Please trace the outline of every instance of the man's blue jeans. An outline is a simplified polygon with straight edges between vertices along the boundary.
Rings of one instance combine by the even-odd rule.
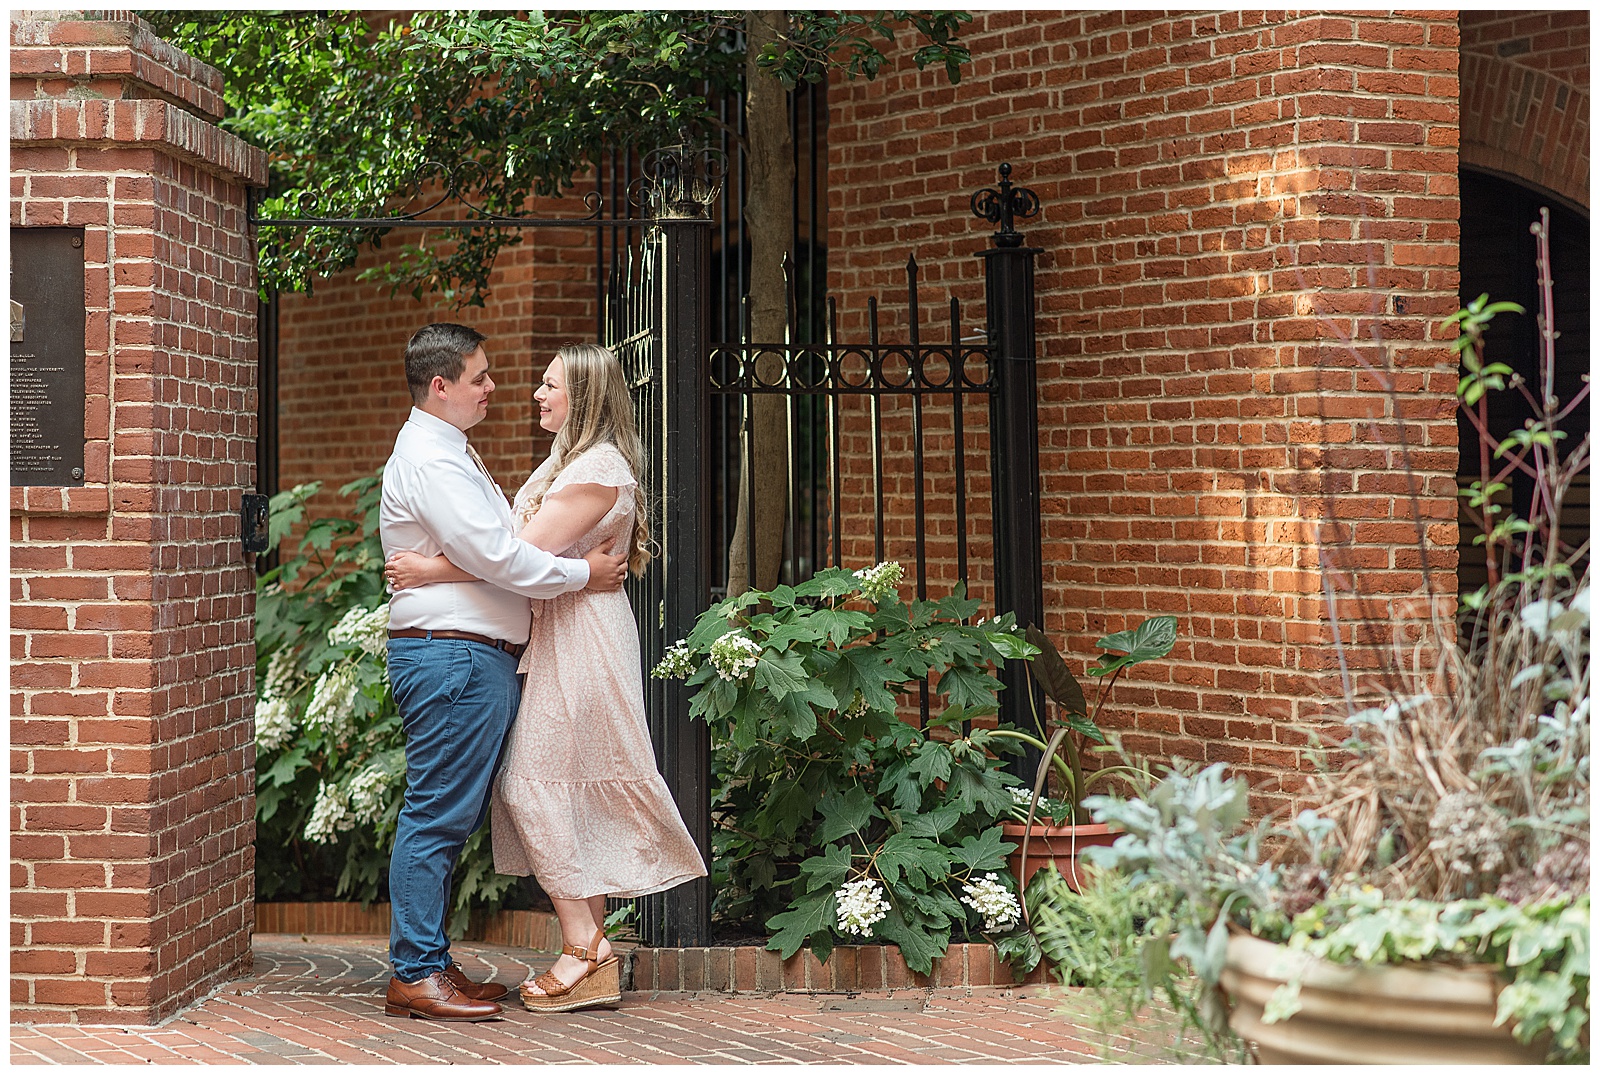
[[[465,841],[483,822],[502,747],[520,700],[515,657],[487,645],[463,640],[389,639],[388,672],[406,736],[407,783],[390,865],[391,959],[396,977],[411,983],[450,966],[449,942],[444,929],[454,867]]]

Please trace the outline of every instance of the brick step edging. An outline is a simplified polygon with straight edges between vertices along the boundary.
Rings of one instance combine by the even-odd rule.
[[[951,944],[927,975],[909,969],[897,947],[881,945],[837,946],[825,965],[807,948],[784,960],[779,953],[756,946],[654,948],[620,944],[622,988],[632,991],[752,993],[791,992],[881,992],[895,989],[952,988],[1043,983],[1049,981],[1042,964],[1019,982],[991,945],[980,943]],[[257,903],[255,932],[387,936],[389,928],[389,905],[325,902],[321,903]],[[474,918],[466,939],[551,953],[560,951],[560,927],[553,913],[534,911],[502,911],[492,916]]]
[[[254,933],[274,933],[371,936],[388,936],[390,929],[390,906],[386,903],[367,904],[327,901],[296,903],[259,903],[255,905]],[[490,916],[473,913],[465,940],[527,948],[542,952],[557,953],[561,947],[559,922],[552,913],[526,910],[504,910]]]
[[[784,960],[778,952],[754,946],[687,948],[636,948],[622,953],[622,988],[651,992],[796,993],[835,993],[880,992],[898,989],[954,988],[1035,984],[1049,982],[1043,963],[1019,982],[1008,964],[999,959],[993,946],[982,943],[951,943],[943,957],[934,960],[929,975],[910,970],[897,947],[885,945],[836,946],[825,965],[807,948]]]

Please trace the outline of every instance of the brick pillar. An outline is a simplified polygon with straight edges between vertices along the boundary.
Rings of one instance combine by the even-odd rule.
[[[254,254],[245,219],[247,187],[265,182],[265,155],[215,126],[223,111],[220,74],[158,40],[130,13],[102,13],[97,21],[59,21],[48,13],[18,13],[11,20],[11,225],[83,228],[85,326],[85,473],[81,486],[11,488],[12,761],[11,808],[12,1014],[27,1021],[154,1023],[247,967],[253,914],[253,575],[239,543],[238,503],[254,482],[255,391]]]

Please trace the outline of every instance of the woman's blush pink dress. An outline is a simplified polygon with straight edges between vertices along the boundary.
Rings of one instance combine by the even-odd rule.
[[[599,895],[630,897],[663,891],[706,873],[706,867],[657,768],[645,716],[638,631],[624,590],[600,593],[584,590],[532,603],[531,636],[519,670],[526,672],[519,712],[509,735],[493,796],[492,841],[496,872],[508,875],[534,875],[548,895],[572,900]],[[637,484],[622,454],[611,444],[600,444],[573,460],[552,484],[551,493],[572,484],[593,483],[617,488],[616,503],[597,525],[559,555],[580,557],[612,538],[617,552],[628,548],[633,530]],[[517,494],[513,508],[520,523],[527,521],[531,487],[554,465],[548,458]]]

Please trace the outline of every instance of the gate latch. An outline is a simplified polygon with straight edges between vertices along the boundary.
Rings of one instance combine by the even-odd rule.
[[[259,554],[267,551],[269,542],[269,496],[258,493],[245,493],[242,498],[241,509],[241,538],[244,552],[248,554]]]

